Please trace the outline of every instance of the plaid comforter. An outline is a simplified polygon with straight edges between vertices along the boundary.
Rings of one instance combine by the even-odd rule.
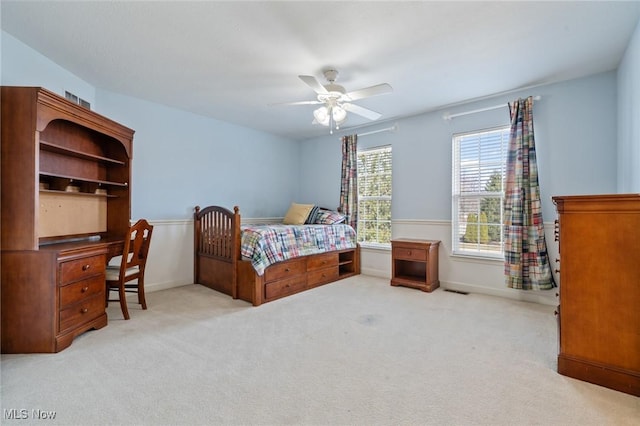
[[[259,275],[263,275],[265,269],[271,264],[296,257],[310,255],[324,252],[354,248],[357,246],[357,237],[355,231],[351,226],[343,224],[331,225],[294,225],[271,224],[267,225],[242,225],[241,252],[242,256],[250,259],[254,268]]]

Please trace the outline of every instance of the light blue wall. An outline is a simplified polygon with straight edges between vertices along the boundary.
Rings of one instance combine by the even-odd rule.
[[[640,193],[640,22],[639,22],[627,48],[618,70],[618,191],[622,193]]]
[[[132,214],[136,217],[144,217],[152,219],[168,219],[188,217],[192,214],[194,206],[221,205],[231,208],[235,205],[241,206],[241,215],[248,217],[264,217],[283,216],[298,190],[297,177],[299,173],[299,143],[290,140],[133,98],[98,90],[97,97],[101,110],[105,115],[135,130],[134,142],[132,196]]]
[[[282,217],[299,190],[298,186],[300,146],[297,142],[153,103],[96,89],[6,33],[2,31],[2,85],[41,86],[62,95],[68,90],[91,102],[95,111],[135,130],[132,185],[132,218],[144,217],[151,220],[183,219],[191,217],[195,205],[205,206],[213,204],[231,207],[238,204],[244,217]]]
[[[30,48],[6,32],[0,31],[1,52],[0,75],[2,85],[13,86],[40,86],[63,96],[67,90],[95,105],[95,88],[88,83],[53,62],[38,52]]]
[[[616,192],[617,166],[616,136],[616,73],[611,72],[580,79],[536,88],[398,120],[398,130],[361,137],[358,142],[360,148],[391,144],[393,148],[393,193],[392,216],[399,220],[410,219],[451,220],[451,138],[454,133],[484,129],[509,124],[508,107],[458,117],[448,121],[441,118],[446,111],[453,114],[503,104],[520,97],[541,95],[542,100],[534,102],[534,121],[544,220],[551,221],[557,216],[550,196],[557,195],[611,193]],[[303,141],[301,156],[301,191],[298,198],[336,206],[339,200],[340,150],[339,135],[327,136]],[[393,121],[359,129],[360,133],[391,126]]]

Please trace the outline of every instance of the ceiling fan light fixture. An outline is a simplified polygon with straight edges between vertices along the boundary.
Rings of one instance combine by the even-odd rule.
[[[346,120],[347,113],[345,109],[340,106],[336,106],[332,108],[332,113],[333,119],[336,124],[340,124]]]
[[[328,84],[322,85],[314,76],[304,75],[297,76],[316,93],[316,100],[312,101],[290,102],[284,104],[295,105],[323,105],[313,111],[314,120],[311,122],[314,124],[319,124],[329,128],[332,135],[334,128],[338,130],[342,124],[347,120],[347,114],[352,113],[363,117],[370,120],[377,120],[382,115],[379,113],[352,103],[352,101],[374,96],[390,93],[394,90],[389,84],[384,83],[349,92],[346,91],[344,87],[335,83],[338,76],[337,70],[330,68],[323,72]]]
[[[328,127],[335,124],[336,128],[346,120],[347,112],[345,109],[338,105],[334,106],[329,107],[325,106],[315,109],[313,113],[316,123],[323,125]]]
[[[330,121],[330,117],[328,109],[325,105],[313,111],[313,114],[316,121],[317,122],[325,126],[328,126]]]

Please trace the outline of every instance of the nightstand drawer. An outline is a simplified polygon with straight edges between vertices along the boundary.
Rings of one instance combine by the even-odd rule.
[[[69,283],[87,278],[99,274],[104,275],[106,268],[106,257],[103,255],[99,255],[95,256],[91,256],[69,261],[63,262],[60,265],[60,285],[64,285]]]
[[[397,247],[393,247],[393,257],[396,259],[402,259],[422,261],[427,261],[427,250],[419,248]]]

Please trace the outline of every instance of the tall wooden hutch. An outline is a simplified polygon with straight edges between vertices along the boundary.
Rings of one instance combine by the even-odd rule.
[[[130,192],[132,145],[134,131],[42,88],[3,86],[1,90],[1,335],[2,353],[57,352],[70,345],[74,337],[90,329],[104,327],[107,323],[105,308],[105,266],[110,257],[121,254],[124,236],[130,224]]]

